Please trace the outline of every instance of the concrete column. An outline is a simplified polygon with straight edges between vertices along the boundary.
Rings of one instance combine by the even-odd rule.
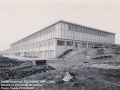
[[[65,39],[65,52],[67,49],[67,41]]]
[[[87,44],[87,48],[89,48],[88,43]]]
[[[57,55],[56,54],[57,50],[56,52],[57,44],[57,39],[54,39],[54,59]]]
[[[93,42],[93,47],[94,49],[95,45]]]
[[[73,41],[73,49],[75,49],[75,41],[73,39],[72,43]]]
[[[82,48],[82,42],[80,42],[79,46],[80,44],[79,49]]]

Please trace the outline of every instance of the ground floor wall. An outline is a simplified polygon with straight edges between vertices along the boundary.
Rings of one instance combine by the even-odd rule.
[[[56,42],[55,51],[55,56],[57,57],[67,50],[70,49],[76,49],[89,48],[96,48],[103,47],[104,48],[108,46],[108,47],[112,44],[105,43],[93,42],[76,40],[66,39],[57,38],[55,41]],[[59,42],[63,43],[61,44],[57,43]]]
[[[85,48],[90,48],[105,47],[107,44],[107,46],[111,44],[100,43],[98,42],[99,43],[95,42],[91,42],[76,40],[66,39],[58,38],[54,38],[54,39],[42,41],[43,42],[37,42],[31,45],[33,46],[30,48],[29,45],[23,46],[17,48],[16,51],[11,51],[13,55],[19,56],[30,57],[37,57],[45,59],[48,58],[55,58],[62,54],[64,52],[69,49],[74,49],[74,48],[78,49]],[[21,50],[21,47],[25,47],[23,48]],[[34,46],[37,45],[39,46]]]

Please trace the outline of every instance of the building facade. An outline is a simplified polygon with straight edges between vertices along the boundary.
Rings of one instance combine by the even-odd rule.
[[[33,34],[26,37],[12,44],[9,52],[10,53],[13,55],[21,56],[32,57],[49,58],[54,58],[58,56],[64,52],[65,51],[69,49],[76,48],[81,49],[79,48],[84,48],[101,47],[105,47],[106,45],[110,45],[115,44],[115,34],[110,32],[103,31],[88,27],[77,24],[72,23],[64,21],[59,21]]]

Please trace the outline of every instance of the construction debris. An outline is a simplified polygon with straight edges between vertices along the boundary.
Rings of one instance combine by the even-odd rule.
[[[61,58],[60,56],[59,58],[71,60],[87,60],[101,58],[106,58],[107,56],[110,57],[114,56],[114,50],[110,48],[95,48],[97,49],[93,48],[84,48],[80,49],[75,49],[71,50],[71,49],[66,51],[65,53],[67,54],[62,53],[64,54],[61,54]]]
[[[63,81],[68,82],[72,79],[73,79],[73,75],[72,77],[71,74],[68,72],[66,72],[64,77],[63,80]]]

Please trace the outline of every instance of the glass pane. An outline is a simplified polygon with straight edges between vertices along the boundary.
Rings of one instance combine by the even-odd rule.
[[[67,46],[72,46],[73,44],[73,42],[71,41],[67,41]]]
[[[57,40],[57,45],[65,45],[65,41]]]

